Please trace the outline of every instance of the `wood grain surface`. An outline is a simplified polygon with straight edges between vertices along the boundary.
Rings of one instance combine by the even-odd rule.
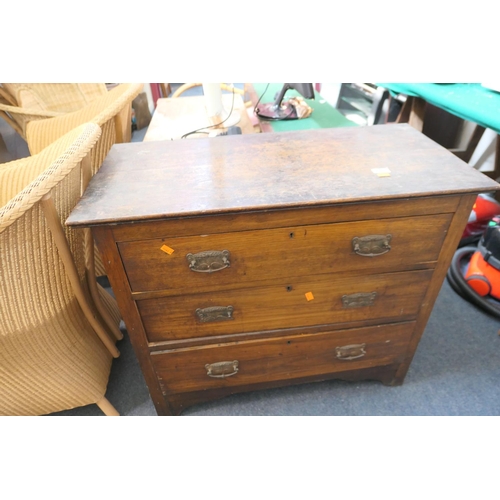
[[[120,243],[118,247],[133,291],[169,290],[174,292],[182,289],[184,293],[213,289],[231,283],[240,286],[272,276],[276,278],[317,275],[341,271],[364,271],[371,273],[408,269],[424,264],[430,266],[436,261],[452,215],[446,214],[409,218],[387,219],[334,224],[297,226],[266,230],[202,235],[195,237],[151,239],[141,241]],[[190,269],[186,255],[208,251],[225,251],[229,251],[230,266],[212,273],[195,272]],[[356,254],[353,249],[353,238],[371,235],[385,235],[391,234],[390,249],[387,253],[373,257],[366,257]],[[164,245],[172,250],[171,255],[161,249]]]
[[[408,341],[415,323],[400,323],[352,330],[310,335],[292,336],[262,340],[185,349],[152,354],[151,359],[158,373],[164,394],[202,390],[297,378],[315,375],[388,365],[400,361],[404,355]],[[204,365],[224,361],[238,361],[238,371],[235,375],[224,378],[210,378]],[[364,348],[366,354],[359,358],[351,360],[338,359],[336,348],[355,344],[366,344]]]
[[[406,217],[446,213],[454,214],[460,201],[460,196],[449,195],[417,198],[407,198],[395,201],[380,201],[353,203],[326,206],[269,210],[264,210],[225,215],[204,215],[196,217],[179,217],[160,220],[143,221],[139,224],[133,222],[111,225],[114,239],[118,242],[142,240],[169,237],[222,233],[283,227],[298,225],[316,224],[381,219],[393,217]]]
[[[414,318],[419,309],[433,270],[427,270],[345,278],[336,274],[318,277],[291,279],[272,286],[239,289],[219,292],[215,290],[207,293],[174,296],[160,299],[141,300],[136,302],[150,342],[254,331],[372,320],[382,322],[406,321]],[[233,306],[233,319],[203,323],[197,318],[196,309]],[[344,295],[373,292],[377,294],[372,305],[352,308],[344,307],[342,299]],[[313,298],[308,300],[309,292]]]
[[[355,201],[402,198],[465,192],[484,192],[499,189],[498,184],[467,165],[452,154],[406,124],[393,124],[368,127],[340,128],[266,134],[253,134],[207,139],[119,144],[114,145],[99,171],[93,178],[82,199],[68,219],[70,226],[215,213],[290,207],[303,207]],[[381,178],[372,169],[389,168],[390,176]]]

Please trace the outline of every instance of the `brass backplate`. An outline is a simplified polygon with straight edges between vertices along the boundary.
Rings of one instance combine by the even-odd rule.
[[[239,362],[236,360],[232,361],[226,361],[209,364],[206,364],[205,367],[207,371],[207,375],[214,378],[223,378],[235,375],[238,371]]]
[[[230,266],[230,252],[226,249],[221,251],[206,251],[194,254],[188,253],[186,256],[190,269],[195,272],[209,273],[222,270]]]
[[[366,345],[365,343],[361,344],[355,344],[337,347],[335,348],[336,354],[337,359],[346,360],[350,360],[357,359],[363,357],[366,353],[365,349]]]
[[[342,297],[342,303],[344,308],[356,308],[369,306],[373,305],[374,301],[377,296],[377,292],[371,292],[367,293],[361,292],[356,294],[344,295]]]
[[[371,235],[360,237],[354,237],[352,240],[353,249],[356,254],[361,256],[372,257],[387,253],[391,249],[390,242],[392,238],[391,233],[386,235]]]
[[[234,319],[233,314],[234,308],[230,305],[228,306],[216,306],[205,308],[200,308],[196,309],[195,313],[199,321],[204,323],[207,322],[225,321]]]

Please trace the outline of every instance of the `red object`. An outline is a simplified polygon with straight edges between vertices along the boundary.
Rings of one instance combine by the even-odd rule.
[[[488,264],[484,259],[479,251],[475,251],[471,258],[468,269],[465,275],[465,280],[471,288],[483,297],[490,294],[498,298],[500,295],[500,272]],[[493,284],[491,283],[490,278],[493,277]],[[497,285],[495,287],[491,286],[495,284]]]
[[[500,299],[500,271],[486,262],[480,252],[476,251],[471,258],[468,269],[465,275],[465,279],[469,286],[476,291],[479,295],[484,296],[489,295],[497,299]]]
[[[462,236],[462,240],[467,241],[471,241],[475,239],[479,239],[488,225],[489,221],[496,215],[500,215],[500,203],[491,197],[483,194],[479,194],[474,205],[464,232]]]
[[[155,109],[157,105],[157,100],[161,97],[161,93],[160,84],[158,83],[152,83],[148,84],[150,85],[154,106]]]

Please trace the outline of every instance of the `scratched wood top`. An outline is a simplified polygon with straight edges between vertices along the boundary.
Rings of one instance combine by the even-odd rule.
[[[486,192],[500,189],[500,185],[461,161],[452,154],[406,124],[391,124],[366,127],[324,129],[266,134],[252,134],[203,139],[119,144],[113,146],[98,173],[94,176],[82,198],[68,219],[67,224],[78,226],[172,217],[227,213],[288,207],[317,206],[349,202],[405,198],[455,193]],[[388,168],[391,176],[379,177],[372,169]]]

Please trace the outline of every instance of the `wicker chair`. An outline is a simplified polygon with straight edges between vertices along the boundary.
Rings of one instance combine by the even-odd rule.
[[[26,128],[27,136],[26,138],[31,154],[36,154],[63,135],[74,128],[84,123],[90,122],[95,123],[101,128],[102,134],[91,153],[92,175],[97,172],[109,151],[114,143],[129,142],[131,133],[131,104],[134,98],[141,92],[142,84],[120,84],[108,92],[80,110],[60,116],[43,120],[30,121]],[[97,276],[105,275],[105,270],[100,257],[96,253],[97,257],[95,263]]]
[[[108,415],[117,415],[116,411],[104,397],[113,357],[120,355],[115,345],[117,339],[123,336],[118,328],[120,316],[114,299],[96,283],[92,262],[94,245],[89,230],[70,230],[63,223],[79,199],[91,175],[89,154],[99,139],[101,130],[96,124],[86,124],[73,130],[36,155],[0,165],[0,306],[0,415],[42,415],[95,403]]]
[[[22,137],[26,139],[26,126],[29,121],[64,115],[69,112],[77,111],[101,96],[107,94],[107,86],[103,83],[65,83],[61,84],[47,83],[2,83],[0,87],[0,116],[16,130]]]
[[[38,120],[29,122],[26,127],[26,139],[31,154],[36,154],[67,132],[84,123],[92,122],[100,126],[102,130],[102,135],[93,151],[92,163],[94,173],[98,170],[109,150],[114,143],[129,142],[131,137],[131,104],[134,98],[141,92],[143,84],[120,84],[90,103],[80,110],[44,120]]]

